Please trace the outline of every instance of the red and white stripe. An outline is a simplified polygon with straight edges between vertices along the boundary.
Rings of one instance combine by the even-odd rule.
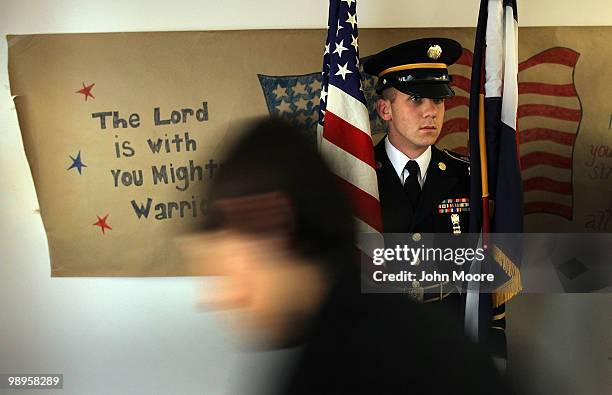
[[[375,162],[368,111],[365,105],[342,90],[330,84],[327,99],[324,125],[320,147],[322,155],[327,159],[338,178],[340,183],[352,202],[359,232],[374,233],[382,232],[382,227]]]
[[[526,214],[542,212],[561,216],[568,219],[572,219],[573,197],[572,174],[573,150],[582,115],[581,104],[574,85],[573,75],[579,54],[571,49],[558,47],[547,50],[533,56],[519,65],[519,90],[521,94],[518,110],[519,139],[521,150],[521,163],[525,201],[524,210]]]

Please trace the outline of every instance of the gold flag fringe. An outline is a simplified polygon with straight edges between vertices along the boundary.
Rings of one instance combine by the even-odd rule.
[[[510,277],[508,281],[496,289],[495,293],[492,294],[492,303],[494,307],[497,307],[513,298],[516,295],[522,290],[522,286],[520,274],[520,271],[508,256],[500,249],[495,245],[493,245],[493,256],[495,261],[500,264],[506,274]]]

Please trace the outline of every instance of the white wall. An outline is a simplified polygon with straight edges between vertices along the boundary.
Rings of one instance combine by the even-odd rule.
[[[0,195],[0,373],[34,372],[65,373],[65,393],[225,393],[237,387],[238,376],[244,382],[254,377],[263,364],[272,371],[284,353],[240,355],[218,325],[215,314],[198,314],[193,304],[201,280],[180,278],[138,279],[51,279],[45,234],[37,209],[36,196],[24,153],[8,83],[6,40],[0,40],[0,181],[3,185]],[[82,0],[0,0],[0,31],[1,35],[34,33],[275,28],[324,28],[327,20],[327,0],[222,0],[126,0],[122,1]],[[517,334],[516,347],[512,352],[520,366],[518,370],[542,390],[558,389],[566,392],[598,390],[611,362],[604,357],[612,353],[606,329],[610,327],[610,296],[563,296],[571,300],[551,296],[519,299],[510,306],[517,314],[511,318],[511,331]],[[430,0],[421,4],[412,0],[359,0],[360,27],[475,26],[478,0]],[[612,25],[612,3],[608,0],[590,0],[587,5],[573,0],[519,0],[520,25]],[[576,330],[575,311],[591,324]],[[538,321],[552,306],[559,312],[542,322]],[[547,356],[554,357],[564,367],[559,371],[547,361]],[[557,371],[568,379],[551,385]],[[540,359],[528,357],[529,348],[541,354]],[[579,381],[570,379],[573,373],[579,376]]]

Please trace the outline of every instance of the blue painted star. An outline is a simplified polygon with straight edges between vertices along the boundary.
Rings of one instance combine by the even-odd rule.
[[[86,167],[88,166],[84,164],[81,159],[81,154],[79,150],[77,157],[75,158],[71,156],[69,156],[70,158],[73,162],[67,170],[69,170],[73,168],[76,168],[81,175],[82,171],[82,167]]]

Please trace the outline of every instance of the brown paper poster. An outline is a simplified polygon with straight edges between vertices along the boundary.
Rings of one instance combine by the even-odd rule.
[[[124,33],[9,36],[9,73],[28,161],[33,175],[49,245],[53,276],[161,276],[186,274],[172,237],[195,226],[207,212],[204,190],[219,169],[224,143],[238,132],[243,121],[257,115],[278,114],[306,126],[314,143],[320,87],[320,73],[325,30],[261,30],[247,31]],[[526,230],[611,231],[612,191],[612,112],[605,92],[612,83],[606,62],[612,58],[612,28],[574,27],[570,28],[525,28],[520,30],[520,101],[518,126],[525,193]],[[466,49],[458,64],[451,67],[457,96],[447,102],[446,122],[438,145],[465,153],[467,144],[467,103],[474,29],[361,29],[360,48],[362,58],[398,42],[425,36],[447,36],[459,40]],[[376,142],[383,136],[384,128],[372,111],[371,120]],[[363,80],[367,98],[373,100],[373,79]]]

